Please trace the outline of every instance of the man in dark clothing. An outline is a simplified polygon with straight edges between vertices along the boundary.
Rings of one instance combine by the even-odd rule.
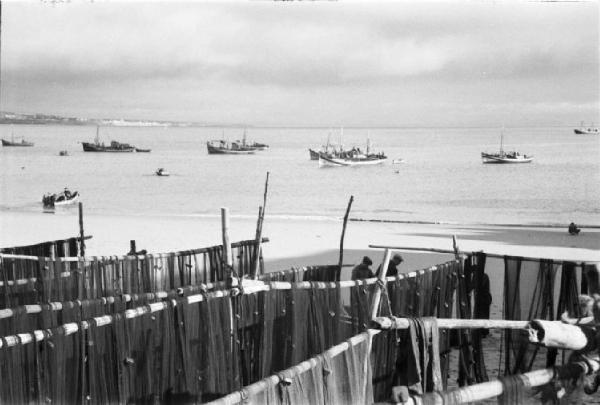
[[[364,256],[362,262],[358,265],[354,267],[352,271],[351,278],[353,280],[372,278],[375,276],[369,266],[372,265],[372,260],[368,256]]]
[[[574,235],[578,235],[580,231],[580,230],[572,221],[568,228],[569,234]]]
[[[398,272],[397,266],[401,264],[403,260],[402,256],[399,254],[395,254],[391,259],[388,264],[387,272],[386,273],[386,277],[397,276]],[[379,274],[381,270],[381,265],[380,265],[377,270],[377,274]]]

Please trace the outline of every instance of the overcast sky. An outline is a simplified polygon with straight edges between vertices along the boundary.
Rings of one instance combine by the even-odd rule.
[[[258,125],[387,126],[574,125],[583,120],[599,122],[599,2],[444,2],[440,3],[384,2],[332,2],[132,3],[98,2],[51,4],[38,2],[2,2],[2,110],[29,113],[47,113],[71,116],[171,120]]]

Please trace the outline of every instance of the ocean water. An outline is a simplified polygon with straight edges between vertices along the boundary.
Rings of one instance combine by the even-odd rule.
[[[270,172],[267,216],[279,217],[341,218],[350,195],[354,196],[351,218],[470,223],[569,224],[600,225],[600,136],[575,136],[571,128],[505,128],[504,133],[505,150],[512,149],[535,156],[534,163],[519,165],[483,165],[480,156],[481,151],[496,151],[499,147],[501,129],[497,128],[439,129],[344,129],[344,145],[365,147],[367,136],[371,139],[373,151],[385,151],[390,160],[383,165],[368,167],[319,168],[317,162],[309,159],[308,148],[316,148],[325,143],[330,132],[332,141],[339,141],[339,129],[299,129],[247,128],[248,139],[268,143],[271,149],[247,156],[207,155],[205,141],[223,137],[222,128],[109,127],[101,129],[101,139],[107,143],[112,139],[152,149],[152,153],[84,153],[80,143],[93,141],[96,127],[78,126],[0,126],[0,137],[10,138],[11,132],[35,143],[34,148],[0,148],[0,212],[42,212],[41,197],[45,192],[58,192],[66,186],[81,193],[86,215],[164,216],[218,216],[220,207],[228,207],[232,216],[256,216],[262,201],[266,171]],[[242,138],[243,128],[224,129],[225,138],[232,140]],[[153,171],[164,166],[172,177],[156,177]],[[57,156],[62,149],[69,150],[69,157]],[[392,164],[392,159],[403,159],[403,164]],[[76,208],[59,208],[68,212]]]

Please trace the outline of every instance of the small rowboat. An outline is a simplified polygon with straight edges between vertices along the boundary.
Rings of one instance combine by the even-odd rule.
[[[43,196],[42,202],[45,208],[50,208],[60,206],[69,205],[78,202],[80,197],[79,193],[76,191],[72,193],[68,192],[64,192],[57,194],[47,194]]]

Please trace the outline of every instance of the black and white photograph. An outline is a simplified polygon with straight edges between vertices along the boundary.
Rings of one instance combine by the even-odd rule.
[[[0,10],[0,404],[344,404],[600,404],[600,1],[466,1],[244,0],[230,1],[2,0]]]

